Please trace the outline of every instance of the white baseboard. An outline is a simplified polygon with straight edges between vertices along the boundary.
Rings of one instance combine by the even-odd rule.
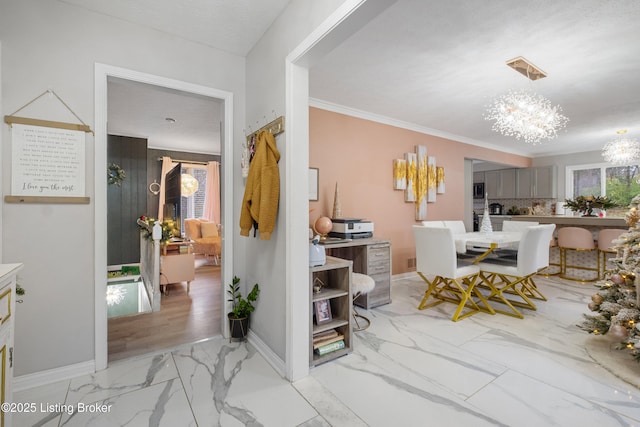
[[[95,372],[95,360],[88,361],[62,367],[41,371],[31,374],[22,375],[14,378],[13,383],[13,391],[16,392],[60,381],[87,374],[91,374]]]
[[[250,329],[247,337],[250,344],[252,344],[257,350],[274,369],[281,377],[286,378],[286,366],[283,360],[275,353],[255,334]]]

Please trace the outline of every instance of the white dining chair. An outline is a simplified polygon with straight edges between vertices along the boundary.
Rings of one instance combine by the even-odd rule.
[[[537,245],[538,252],[536,258],[538,273],[550,266],[549,259],[550,243],[553,238],[553,234],[556,228],[555,224],[546,224],[538,226],[543,229],[542,240]],[[534,280],[534,275],[532,275],[527,282],[524,283],[529,296],[532,298],[538,299],[546,301],[547,299],[539,290]]]
[[[517,258],[515,262],[502,259],[483,261],[478,264],[481,270],[480,275],[482,286],[487,288],[490,292],[487,298],[490,301],[495,301],[505,305],[511,310],[507,311],[493,307],[496,312],[519,318],[523,318],[522,314],[515,306],[535,310],[537,309],[530,296],[532,286],[530,280],[532,276],[536,274],[543,261],[539,260],[542,252],[540,245],[545,246],[548,250],[548,227],[538,225],[527,227],[523,233],[518,248]],[[509,294],[516,295],[519,299],[508,298]]]
[[[539,225],[539,223],[535,221],[523,221],[503,220],[502,231],[509,232],[523,232],[527,228],[531,226]],[[511,250],[516,251],[518,248],[517,244],[505,250],[506,251]],[[515,253],[510,254],[515,256]]]
[[[463,234],[467,232],[463,221],[459,220],[444,220],[443,222],[445,227],[449,228],[452,230],[453,234]]]
[[[422,225],[426,227],[431,227],[444,228],[445,226],[444,221],[436,220],[432,221],[422,221]]]
[[[495,314],[482,294],[474,289],[478,279],[479,267],[474,265],[457,260],[453,233],[451,229],[442,227],[428,227],[413,225],[416,248],[416,265],[418,275],[427,283],[428,287],[418,307],[421,310],[447,302],[458,304],[451,320],[457,321],[479,312],[481,308],[474,299],[475,295],[484,306],[483,310]],[[467,311],[462,313],[466,306]],[[434,277],[430,281],[429,277]]]

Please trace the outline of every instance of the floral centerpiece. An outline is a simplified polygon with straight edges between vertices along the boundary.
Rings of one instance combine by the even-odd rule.
[[[179,234],[177,230],[175,222],[172,220],[165,220],[160,223],[162,230],[162,234],[161,243],[164,244],[168,242],[172,238]],[[152,239],[152,233],[153,227],[157,221],[156,219],[142,215],[137,219],[137,223],[146,238]]]
[[[589,217],[593,216],[593,208],[606,209],[617,206],[616,204],[606,197],[595,196],[591,195],[592,196],[579,196],[574,199],[569,199],[565,200],[564,207],[576,212],[583,212],[582,216]]]

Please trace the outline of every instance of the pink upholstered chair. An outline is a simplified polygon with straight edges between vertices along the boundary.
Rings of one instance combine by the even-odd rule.
[[[565,279],[579,281],[594,281],[598,279],[599,275],[599,267],[596,265],[595,267],[584,265],[567,265],[567,251],[575,251],[576,253],[597,251],[591,231],[580,227],[563,227],[558,229],[558,244],[560,251],[560,269],[561,267],[560,277]],[[590,279],[567,275],[567,268],[583,270],[596,272],[596,278]]]
[[[598,264],[600,276],[602,278],[606,270],[607,254],[616,254],[616,250],[612,248],[614,240],[620,237],[620,235],[628,231],[624,229],[601,229],[598,234]]]

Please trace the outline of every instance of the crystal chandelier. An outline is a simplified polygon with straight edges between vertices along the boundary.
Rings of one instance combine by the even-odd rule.
[[[606,143],[602,151],[602,155],[606,161],[615,165],[626,165],[640,159],[640,142],[636,139],[621,136]],[[620,130],[616,132],[620,135],[625,134],[627,130]]]
[[[491,129],[506,136],[513,136],[517,139],[535,145],[546,139],[553,139],[557,137],[557,132],[565,127],[569,119],[562,114],[562,109],[559,105],[553,106],[549,100],[526,89],[515,91],[511,90],[507,94],[497,98],[489,108],[484,116],[485,120],[495,120]]]

